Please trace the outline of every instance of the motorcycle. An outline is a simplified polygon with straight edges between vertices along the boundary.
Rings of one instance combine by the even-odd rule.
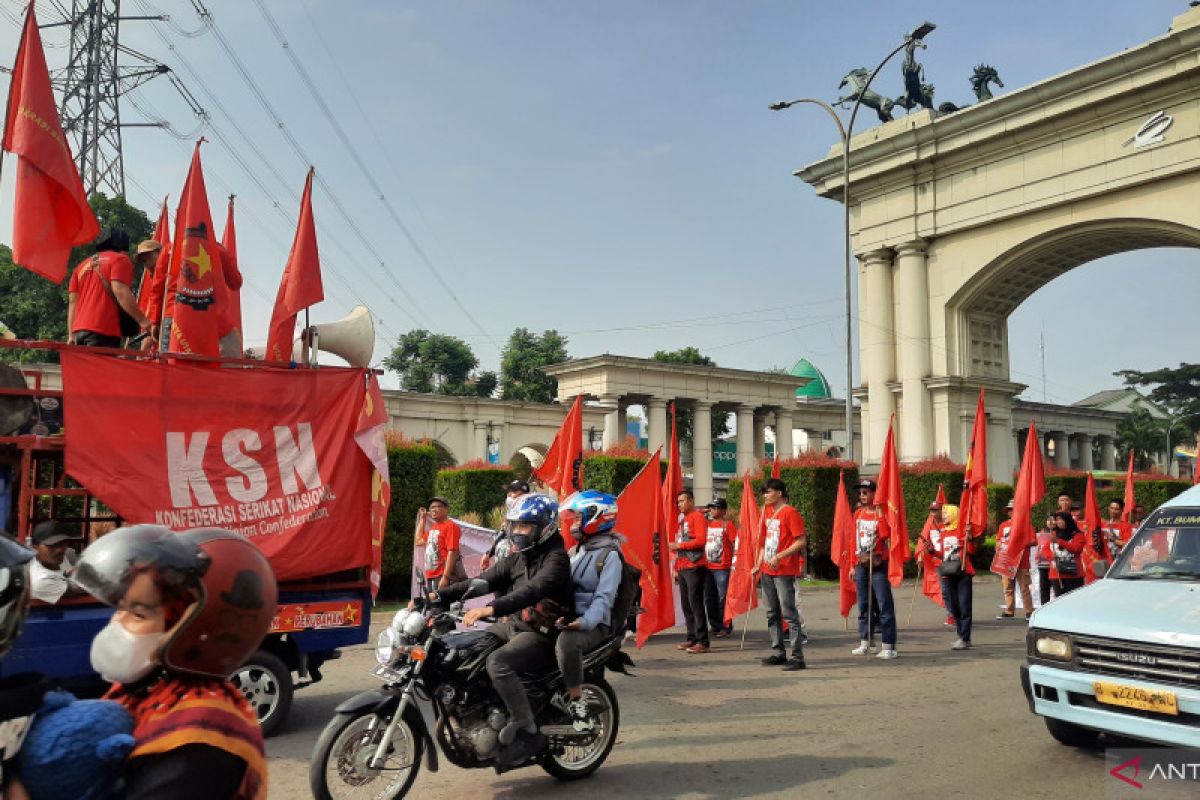
[[[377,640],[375,677],[383,681],[384,687],[362,693],[340,704],[315,745],[309,773],[310,789],[317,800],[360,797],[403,798],[415,783],[422,762],[431,773],[439,770],[439,751],[451,764],[465,769],[492,768],[498,773],[535,764],[559,780],[570,781],[588,776],[605,762],[617,738],[619,711],[616,694],[604,678],[605,668],[624,673],[631,660],[621,650],[623,633],[619,631],[584,657],[584,695],[591,713],[587,723],[574,722],[567,711],[565,686],[560,672],[525,677],[526,692],[540,731],[548,738],[546,747],[523,763],[511,766],[498,763],[499,733],[508,722],[508,715],[485,670],[488,655],[503,643],[485,630],[456,630],[464,615],[461,602],[444,608],[419,598],[412,609],[402,609]],[[486,583],[478,580],[463,599],[486,592]]]

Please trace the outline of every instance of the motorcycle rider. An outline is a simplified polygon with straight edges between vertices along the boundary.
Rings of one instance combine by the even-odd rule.
[[[117,611],[91,644],[91,663],[104,679],[114,682],[106,697],[124,706],[133,718],[135,746],[125,766],[125,799],[167,798],[248,800],[267,797],[267,771],[257,714],[227,678],[257,649],[272,622],[277,600],[276,580],[266,557],[250,542],[228,531],[210,528],[177,533],[158,525],[137,525],[107,533],[85,550],[73,576],[76,584]]]
[[[0,679],[0,796],[4,796],[12,781],[11,768],[35,713],[40,708],[48,683],[43,676],[32,673],[21,673]],[[0,658],[4,655],[18,637],[28,609],[30,585],[28,574],[29,564],[35,553],[0,531]]]
[[[499,560],[475,579],[484,581],[496,597],[489,606],[468,610],[462,622],[468,627],[484,617],[510,617],[491,626],[488,631],[506,643],[488,656],[486,668],[497,694],[507,708],[509,720],[499,734],[501,749],[496,760],[505,765],[518,765],[545,748],[547,738],[538,731],[520,675],[541,673],[553,665],[554,622],[574,600],[568,559],[558,525],[558,504],[546,495],[530,494],[521,498],[506,514],[506,523],[514,557]],[[464,595],[473,582],[469,579],[446,587],[430,595],[436,602],[452,602]]]
[[[574,597],[574,620],[568,623],[563,619],[558,622],[562,630],[555,643],[555,654],[567,688],[568,697],[567,710],[577,728],[585,730],[593,723],[582,693],[583,673],[582,656],[612,636],[613,624],[611,613],[622,575],[620,544],[624,539],[614,529],[618,507],[616,498],[603,492],[587,490],[570,495],[564,502],[561,510],[573,512],[575,519],[570,532],[579,544],[571,551],[570,560]]]

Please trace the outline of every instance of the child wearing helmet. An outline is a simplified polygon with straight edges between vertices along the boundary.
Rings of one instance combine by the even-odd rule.
[[[570,554],[571,576],[574,589],[574,621],[559,620],[563,629],[556,642],[555,653],[568,693],[567,711],[578,729],[586,730],[593,724],[582,692],[583,674],[582,658],[584,654],[598,646],[613,635],[612,631],[624,620],[611,620],[612,608],[622,577],[620,546],[623,539],[614,529],[618,507],[614,496],[594,490],[586,490],[572,495],[563,502],[562,511],[572,513],[575,519],[570,531],[578,543]]]
[[[277,593],[275,578],[266,558],[254,545],[230,532],[217,529],[197,529],[178,534],[156,525],[139,525],[107,533],[85,551],[75,571],[75,583],[117,611],[92,643],[91,665],[113,685],[106,697],[123,705],[134,719],[134,747],[125,769],[126,798],[216,799],[247,800],[267,797],[267,771],[257,714],[227,678],[258,648],[275,612]]]

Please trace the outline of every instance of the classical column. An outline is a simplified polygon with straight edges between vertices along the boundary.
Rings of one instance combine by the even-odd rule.
[[[919,460],[933,455],[932,408],[923,380],[931,374],[929,301],[925,241],[917,240],[899,245],[896,249],[895,287],[898,313],[896,328],[899,379],[902,385],[902,410],[899,421],[899,454],[902,461]]]
[[[1089,434],[1080,433],[1076,435],[1076,440],[1079,453],[1079,469],[1083,471],[1090,471],[1094,469],[1094,463],[1092,445],[1092,436]]]
[[[1017,467],[1013,460],[1012,449],[1013,438],[1011,430],[1011,419],[989,416],[987,422],[987,431],[989,447],[988,458],[989,480],[1007,483],[1011,483]]]
[[[737,408],[736,437],[736,463],[737,477],[740,477],[755,467],[756,461],[754,453],[754,437],[755,423],[754,406],[747,404],[739,404]]]
[[[894,399],[888,384],[895,379],[895,339],[894,332],[892,264],[890,250],[875,250],[860,257],[863,272],[862,291],[860,298],[860,332],[861,378],[867,390],[867,421],[864,439],[865,452],[860,456],[862,462],[879,463],[891,415],[895,409]]]
[[[1112,471],[1116,470],[1116,457],[1117,455],[1114,438],[1111,436],[1104,435],[1099,437],[1101,449],[1101,469]]]
[[[757,462],[762,460],[765,456],[765,442],[766,416],[768,412],[764,409],[760,409],[755,412],[753,419],[754,428],[753,445],[753,459]]]
[[[794,446],[793,439],[793,413],[791,407],[785,407],[775,410],[775,427],[776,451],[781,459],[793,457]]]
[[[628,428],[627,409],[624,402],[618,403],[618,414],[617,418],[618,432],[618,443],[624,441],[628,434]]]
[[[600,398],[601,405],[606,409],[602,439],[602,445],[605,449],[613,447],[619,444],[624,434],[620,421],[620,397],[613,395],[607,395]]]
[[[1051,431],[1050,436],[1054,442],[1055,452],[1055,463],[1059,468],[1066,469],[1070,469],[1071,465],[1069,447],[1069,436],[1066,432],[1060,431]]]
[[[696,504],[702,506],[712,500],[713,486],[712,468],[713,462],[711,427],[711,412],[712,406],[711,402],[697,400],[694,404],[693,429],[693,482],[692,487]]]
[[[1013,451],[1015,464],[1019,470],[1023,457],[1024,446],[1027,435],[1026,429],[1018,429],[1013,431]]]
[[[670,457],[665,452],[669,433],[667,421],[666,404],[666,399],[652,396],[647,403],[648,425],[648,447],[651,453],[660,447],[664,447],[664,455]]]
[[[472,460],[478,459],[486,461],[488,456],[487,449],[488,426],[486,422],[475,421],[474,424],[474,432],[471,456]]]

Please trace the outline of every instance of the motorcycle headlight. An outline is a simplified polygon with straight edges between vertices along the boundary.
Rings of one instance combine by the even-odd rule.
[[[404,635],[413,638],[418,637],[424,629],[426,621],[424,615],[417,613],[409,615],[404,621],[401,631]]]
[[[385,666],[390,664],[393,655],[399,643],[399,635],[390,627],[381,631],[377,639],[375,651],[377,660],[380,664]]]
[[[391,623],[390,627],[398,633],[402,631],[404,623],[408,617],[412,615],[413,611],[407,607],[399,610],[395,615]]]

